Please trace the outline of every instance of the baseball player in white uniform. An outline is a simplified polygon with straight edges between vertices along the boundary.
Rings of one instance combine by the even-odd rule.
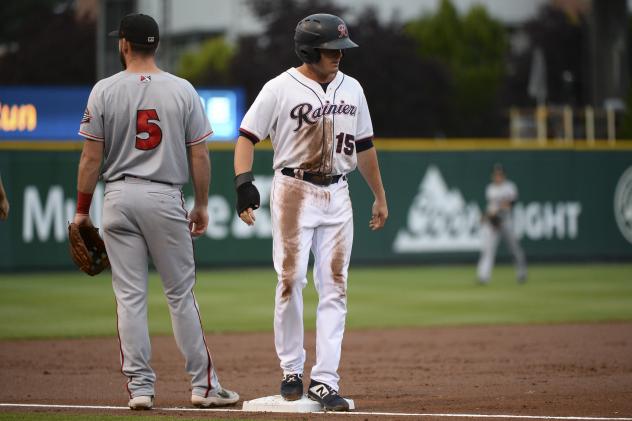
[[[273,235],[273,259],[278,278],[275,299],[274,328],[276,349],[283,375],[280,391],[285,400],[298,400],[303,394],[302,378],[305,362],[302,291],[307,282],[306,275],[310,250],[314,256],[314,282],[319,298],[317,311],[316,364],[312,369],[308,397],[321,403],[325,410],[345,411],[349,409],[348,402],[338,394],[339,380],[338,370],[346,316],[347,277],[353,238],[353,216],[346,175],[357,167],[375,195],[369,227],[374,230],[382,228],[388,216],[387,202],[381,178],[376,152],[372,142],[373,130],[367,102],[359,82],[338,70],[344,49],[358,46],[349,38],[346,24],[339,17],[327,14],[314,14],[300,21],[294,35],[296,53],[303,63],[299,68],[291,68],[266,83],[243,119],[235,151],[235,181],[238,197],[237,210],[244,223],[255,224],[255,210],[259,205],[259,193],[253,184],[252,167],[255,144],[269,136],[274,150],[273,167],[275,172],[270,200]]]
[[[117,304],[117,323],[122,371],[128,379],[129,407],[133,409],[149,409],[153,406],[155,375],[150,365],[151,349],[147,320],[148,258],[150,256],[161,277],[171,316],[176,342],[185,359],[186,370],[192,376],[191,401],[193,405],[203,407],[233,404],[239,400],[237,393],[221,388],[207,345],[193,288],[196,281],[192,236],[200,236],[208,225],[207,201],[210,178],[210,164],[206,142],[212,131],[196,91],[187,81],[162,71],[156,66],[154,57],[159,39],[158,25],[149,15],[133,14],[123,18],[118,31],[112,33],[119,38],[120,56],[125,70],[97,83],[90,94],[79,132],[85,139],[78,172],[78,204],[74,222],[80,225],[93,225],[88,214],[92,197],[99,175],[106,184],[103,211],[103,235],[112,270],[112,282]],[[188,181],[190,169],[195,195],[195,205],[189,213],[185,208],[181,188]]]
[[[495,164],[492,175],[492,182],[487,186],[486,191],[487,208],[483,218],[482,235],[482,247],[477,272],[479,282],[485,284],[489,282],[500,237],[503,237],[515,260],[518,283],[526,282],[527,270],[525,256],[514,232],[511,213],[512,207],[518,197],[518,191],[516,185],[511,181],[506,179],[504,168],[499,164]]]

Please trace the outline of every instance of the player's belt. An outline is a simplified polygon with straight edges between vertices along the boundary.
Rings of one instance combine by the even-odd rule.
[[[155,183],[162,184],[170,186],[175,186],[175,184],[161,181],[147,179],[139,177],[125,175],[125,176],[116,179],[110,180],[105,181],[106,184],[109,183],[126,180],[143,182],[150,183]]]
[[[282,174],[293,178],[301,179],[310,183],[323,186],[327,186],[331,184],[337,183],[341,179],[346,179],[344,175],[331,175],[319,173],[315,173],[305,172],[300,170],[296,171],[292,168],[283,168],[281,171]]]

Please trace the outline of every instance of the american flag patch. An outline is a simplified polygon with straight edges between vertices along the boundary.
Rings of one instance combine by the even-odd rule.
[[[141,75],[140,77],[140,81],[143,82],[147,83],[151,82],[151,75]]]
[[[81,119],[81,124],[88,123],[91,121],[91,116],[89,110],[86,108],[84,112],[82,120]]]

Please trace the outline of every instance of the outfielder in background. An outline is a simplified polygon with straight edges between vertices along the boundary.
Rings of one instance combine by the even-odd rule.
[[[221,388],[207,345],[193,288],[196,281],[192,237],[203,234],[208,224],[207,202],[210,177],[210,164],[206,142],[212,131],[196,91],[187,81],[160,70],[155,64],[155,53],[159,40],[158,25],[149,15],[133,14],[122,18],[119,30],[109,34],[119,38],[119,49],[124,71],[97,82],[90,95],[79,133],[86,139],[79,164],[77,211],[73,221],[80,225],[92,225],[88,212],[99,174],[105,183],[103,215],[103,235],[112,270],[112,282],[117,304],[117,323],[122,371],[128,378],[129,408],[134,409],[150,409],[153,405],[156,377],[150,365],[151,349],[147,320],[148,259],[149,255],[160,275],[170,311],[176,342],[185,359],[186,369],[192,378],[191,401],[193,405],[203,407],[233,404],[239,400],[237,393]],[[188,182],[190,169],[195,196],[194,208],[188,214],[184,207],[181,186]]]
[[[303,375],[305,362],[302,289],[307,285],[306,275],[310,250],[314,256],[314,282],[319,297],[316,326],[316,365],[312,368],[308,397],[319,402],[326,410],[345,411],[349,409],[348,403],[339,394],[339,366],[346,315],[347,277],[353,238],[353,218],[346,174],[358,168],[375,196],[369,227],[373,230],[381,229],[389,215],[375,148],[372,142],[373,130],[367,102],[359,82],[338,70],[344,49],[358,47],[349,37],[346,24],[339,17],[327,14],[314,14],[300,21],[295,31],[295,52],[303,63],[299,68],[291,68],[266,83],[243,119],[235,151],[235,181],[238,199],[237,210],[241,219],[250,226],[255,223],[255,210],[259,205],[259,194],[253,183],[252,167],[255,144],[269,136],[274,150],[273,167],[275,172],[270,200],[273,236],[273,259],[278,278],[275,297],[274,331],[275,345],[283,375],[280,390],[285,400],[299,400],[303,394]]]
[[[485,194],[487,202],[486,210],[483,217],[482,234],[482,246],[477,271],[479,283],[485,284],[489,283],[497,249],[501,236],[503,237],[515,261],[518,283],[525,283],[527,276],[527,267],[524,253],[515,235],[512,220],[512,208],[518,197],[518,191],[516,185],[511,181],[507,179],[503,166],[495,163],[492,174],[492,181],[486,188]]]

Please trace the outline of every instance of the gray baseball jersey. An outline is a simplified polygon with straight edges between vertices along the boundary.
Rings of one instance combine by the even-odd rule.
[[[508,180],[506,180],[501,183],[491,183],[486,187],[487,210],[489,212],[495,213],[501,210],[504,202],[512,202],[516,200],[518,196],[518,192],[514,183]]]
[[[105,141],[102,177],[105,182],[121,179],[126,175],[179,185],[185,184],[189,179],[186,147],[203,141],[213,133],[199,97],[192,85],[187,81],[165,72],[150,74],[140,74],[123,71],[100,81],[93,87],[79,130],[81,136],[94,141]]]
[[[504,207],[503,204],[507,202],[514,202],[518,197],[518,191],[516,185],[511,181],[505,180],[501,183],[491,183],[487,186],[485,194],[487,201],[487,212],[495,214],[501,218],[499,227],[494,227],[488,223],[484,224],[481,230],[482,241],[481,248],[481,252],[477,269],[477,275],[480,282],[485,283],[489,282],[491,275],[496,255],[497,248],[501,237],[504,239],[510,251],[514,257],[517,274],[517,279],[521,282],[525,280],[527,275],[526,259],[524,253],[514,232],[511,210]]]
[[[186,147],[205,141],[212,131],[198,95],[189,82],[165,72],[141,74],[124,71],[97,83],[90,95],[79,133],[87,139],[104,142],[104,160],[101,177],[106,181],[102,222],[103,236],[111,265],[113,289],[116,297],[122,371],[128,378],[127,388],[131,398],[155,395],[155,374],[150,365],[151,347],[147,322],[148,256],[150,256],[160,275],[169,306],[174,333],[178,346],[185,358],[186,368],[192,378],[191,393],[205,398],[221,389],[206,343],[193,290],[195,283],[195,262],[188,220],[180,188],[190,178]]]

